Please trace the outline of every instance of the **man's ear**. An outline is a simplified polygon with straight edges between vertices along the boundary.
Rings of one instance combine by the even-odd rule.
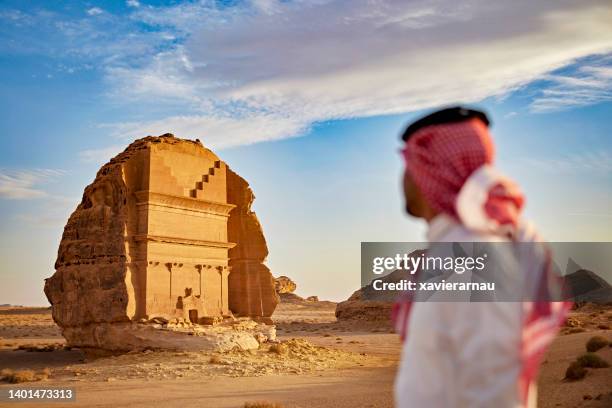
[[[421,196],[420,192],[418,188],[412,179],[408,171],[405,171],[403,177],[403,189],[405,204],[405,209],[408,214],[415,217],[420,217],[420,202]]]
[[[405,209],[408,214],[414,217],[422,218],[428,221],[435,217],[438,213],[434,208],[430,206],[417,184],[414,181],[408,171],[405,171],[403,179],[403,186],[405,202]]]

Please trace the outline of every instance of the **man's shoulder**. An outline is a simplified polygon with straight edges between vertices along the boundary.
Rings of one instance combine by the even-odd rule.
[[[485,232],[477,231],[470,229],[459,223],[455,223],[448,228],[442,239],[444,242],[507,242],[510,240],[505,237]]]

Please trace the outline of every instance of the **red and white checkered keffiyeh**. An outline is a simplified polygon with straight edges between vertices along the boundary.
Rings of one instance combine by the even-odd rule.
[[[516,242],[539,242],[540,238],[530,224],[521,221],[520,214],[525,199],[516,184],[496,171],[492,166],[494,159],[494,145],[487,126],[476,117],[465,121],[427,126],[416,131],[408,140],[403,152],[406,162],[406,169],[430,206],[438,212],[448,214],[470,230],[503,235]],[[518,383],[521,397],[526,402],[529,388],[536,376],[542,358],[564,320],[571,304],[567,302],[538,301],[523,303],[523,320],[521,353],[522,369]],[[393,308],[393,319],[396,330],[404,340],[407,335],[411,304],[410,296],[406,294],[397,301]],[[532,254],[532,258],[522,261],[541,266],[539,276],[533,276],[539,290],[547,290],[551,279],[550,264],[550,252],[546,249],[543,256]],[[537,299],[547,299],[541,296]]]

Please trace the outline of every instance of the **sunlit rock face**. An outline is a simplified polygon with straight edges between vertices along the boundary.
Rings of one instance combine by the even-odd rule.
[[[286,276],[280,276],[275,279],[275,285],[276,291],[279,295],[286,293],[294,293],[297,288],[296,283]]]
[[[107,348],[108,338],[104,333],[159,317],[191,325],[215,323],[225,316],[244,316],[267,322],[278,302],[272,275],[264,264],[268,251],[261,226],[251,207],[254,197],[248,183],[201,143],[177,138],[170,134],[157,137],[149,136],[134,142],[99,170],[93,183],[86,187],[81,202],[67,221],[59,248],[55,274],[46,280],[45,292],[52,306],[53,318],[61,328],[69,344],[75,346]]]

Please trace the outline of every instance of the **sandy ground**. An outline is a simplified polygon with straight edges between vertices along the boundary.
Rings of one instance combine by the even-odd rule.
[[[382,325],[367,326],[336,322],[334,315],[335,304],[328,302],[280,304],[274,316],[279,338],[287,347],[277,350],[266,347],[254,352],[204,353],[182,352],[146,352],[89,360],[78,350],[64,349],[64,341],[46,308],[0,308],[0,369],[50,369],[51,373],[47,380],[25,384],[29,386],[75,387],[78,401],[67,403],[54,403],[52,407],[242,407],[246,402],[263,401],[279,403],[286,407],[393,407],[392,384],[399,356],[400,343],[396,335]],[[572,313],[569,323],[555,341],[544,362],[539,381],[539,406],[544,407],[612,407],[612,368],[589,369],[586,378],[573,383],[563,380],[567,366],[584,352],[587,340],[597,333],[612,341],[612,308],[586,306]],[[596,353],[612,364],[612,348],[606,347]],[[18,403],[21,407],[46,405],[42,403]],[[16,387],[5,383],[0,388]]]

